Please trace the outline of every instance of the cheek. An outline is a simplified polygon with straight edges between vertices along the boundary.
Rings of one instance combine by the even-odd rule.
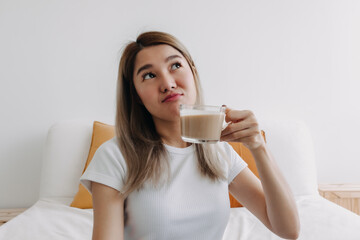
[[[147,88],[148,89],[138,89],[137,92],[140,99],[145,106],[146,106],[150,103],[154,101],[155,95],[153,91],[151,89]]]
[[[186,85],[189,91],[194,97],[195,99],[196,97],[196,87],[194,78],[191,72],[188,77],[186,79]]]
[[[190,69],[187,72],[183,73],[182,77],[180,78],[183,80],[182,83],[184,86],[185,87],[189,89],[195,88],[195,83],[194,78]]]

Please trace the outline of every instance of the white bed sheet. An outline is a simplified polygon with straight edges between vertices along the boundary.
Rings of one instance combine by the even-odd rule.
[[[72,199],[66,198],[61,198],[57,199],[42,199],[37,202],[30,208],[0,227],[0,240],[31,240],[35,239],[40,240],[67,240],[72,239],[91,240],[92,230],[92,218],[93,213],[92,209],[81,209],[69,207]],[[300,240],[360,240],[360,216],[346,210],[339,206],[328,201],[319,196],[298,197],[296,201],[298,206],[300,216],[301,226]],[[231,209],[229,221],[222,240],[237,240],[241,239],[250,240],[264,240],[268,239],[275,240],[282,239],[272,233],[256,218],[246,208]]]
[[[298,197],[296,201],[299,213],[301,228],[299,240],[360,240],[360,216],[333,203],[317,195],[308,196]],[[223,240],[236,240],[240,239],[253,240],[265,240],[263,239],[277,240],[282,239],[269,230],[245,208],[232,209],[229,222],[225,231]]]
[[[68,198],[59,198],[57,199],[40,199],[31,207],[19,215],[0,227],[0,240],[7,240],[62,240],[77,239],[82,240],[91,239],[93,222],[92,221],[93,209],[81,209],[70,207],[69,206],[72,200]]]

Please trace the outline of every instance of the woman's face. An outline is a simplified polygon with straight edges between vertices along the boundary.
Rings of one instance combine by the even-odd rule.
[[[155,122],[156,118],[171,121],[178,120],[179,116],[179,104],[194,104],[196,100],[196,89],[193,75],[190,67],[188,63],[181,53],[171,46],[163,44],[144,48],[136,55],[133,77],[133,79],[136,90],[143,104],[153,117]]]

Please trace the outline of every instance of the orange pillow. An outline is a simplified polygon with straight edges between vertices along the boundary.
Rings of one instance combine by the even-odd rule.
[[[114,126],[95,121],[93,125],[93,131],[91,144],[89,154],[82,174],[84,173],[98,147],[115,136],[114,130]],[[85,188],[82,184],[79,184],[79,189],[72,202],[70,206],[79,208],[84,209],[93,208],[92,201],[92,196]],[[259,178],[255,162],[250,151],[244,146],[241,143],[233,142],[228,143],[233,147],[236,152],[246,161],[250,170]],[[231,207],[242,207],[242,206],[229,192],[230,199],[230,203]],[[265,132],[261,131],[264,138],[265,140]]]
[[[93,125],[93,129],[92,138],[91,144],[88,157],[83,171],[82,174],[84,173],[90,162],[92,160],[93,156],[100,145],[109,140],[115,136],[115,130],[114,126],[95,121]],[[82,184],[79,184],[79,189],[72,202],[70,206],[79,208],[84,209],[93,208],[92,201],[92,197],[91,195]]]

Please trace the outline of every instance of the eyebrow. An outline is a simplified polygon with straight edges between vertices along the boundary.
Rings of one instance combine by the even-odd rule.
[[[154,66],[151,64],[147,64],[139,68],[136,75],[137,75],[142,71],[150,68]],[[181,58],[181,56],[175,54],[175,55],[168,56],[165,60],[166,63],[173,59],[177,58]]]

